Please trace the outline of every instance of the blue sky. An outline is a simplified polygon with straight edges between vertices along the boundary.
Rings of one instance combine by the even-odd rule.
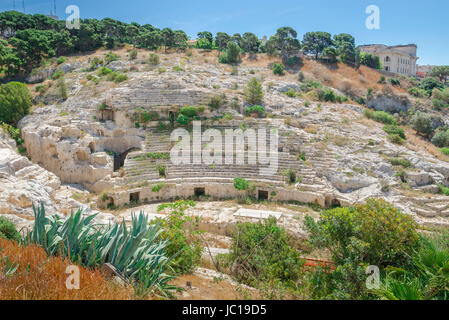
[[[326,31],[333,34],[345,32],[354,35],[358,44],[381,43],[389,45],[414,43],[418,45],[419,64],[449,65],[449,1],[444,0],[297,0],[176,0],[57,0],[57,15],[61,18],[66,17],[65,7],[73,4],[79,6],[82,18],[100,18],[109,17],[128,22],[135,21],[142,24],[149,23],[160,28],[165,27],[184,30],[189,36],[194,37],[197,32],[207,30],[213,32],[223,31],[231,34],[236,33],[252,32],[261,37],[275,33],[277,27],[290,26],[297,30],[300,38],[306,31]],[[380,30],[368,30],[365,25],[366,16],[365,10],[368,5],[377,5],[380,9]],[[26,13],[49,13],[53,6],[53,0],[25,0]],[[1,0],[0,11],[9,10],[13,7],[13,0]],[[16,0],[16,6],[20,9],[22,0]]]

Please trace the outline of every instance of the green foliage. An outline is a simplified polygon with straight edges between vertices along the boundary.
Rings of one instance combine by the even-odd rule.
[[[315,248],[326,248],[331,254],[336,267],[335,272],[326,272],[326,270],[316,270],[311,277],[311,290],[314,298],[331,299],[367,299],[373,296],[367,291],[365,284],[366,278],[364,274],[366,266],[375,265],[382,269],[388,267],[406,267],[411,265],[411,255],[419,246],[419,236],[416,223],[411,216],[401,212],[390,204],[381,199],[370,199],[363,205],[359,205],[353,208],[340,208],[324,211],[317,222],[310,217],[306,217],[305,222],[306,228],[310,235],[310,244]]]
[[[62,56],[63,57],[60,57],[57,59],[57,63],[58,65],[62,64],[67,61],[67,58]]]
[[[387,139],[391,142],[398,145],[403,145],[405,143],[405,139],[404,139],[398,134],[394,133],[392,134],[388,134]]]
[[[259,105],[253,105],[255,106],[251,106],[247,107],[245,111],[246,115],[257,114],[257,116],[261,118],[265,117],[266,113],[266,112],[265,108]]]
[[[107,53],[104,59],[105,64],[108,64],[114,61],[116,61],[120,59],[120,56],[119,55],[112,52]]]
[[[198,228],[198,220],[187,216],[184,213],[186,209],[195,205],[194,201],[179,201],[169,204],[163,204],[158,206],[158,212],[167,209],[171,210],[169,215],[160,221],[161,226],[163,230],[160,236],[160,239],[168,242],[166,249],[168,255],[174,257],[170,265],[176,273],[183,274],[192,273],[198,265],[202,255],[203,248],[199,238],[200,231]]]
[[[66,100],[68,97],[68,91],[66,83],[64,78],[60,78],[62,79],[59,79],[57,85],[59,96],[62,100]]]
[[[157,183],[156,185],[152,186],[152,192],[160,192],[164,186],[164,184],[162,183]]]
[[[97,71],[97,75],[100,76],[105,76],[111,74],[113,71],[110,69],[106,67],[102,67]]]
[[[363,53],[360,53],[360,64],[363,65],[367,66],[374,69],[382,69],[382,65],[379,57],[370,53],[365,52],[361,52]]]
[[[306,81],[300,84],[300,87],[301,91],[307,93],[313,90],[314,89],[321,88],[323,87],[321,83],[317,81],[310,80],[306,80]]]
[[[116,71],[111,71],[113,72],[108,73],[106,78],[108,81],[112,81],[115,83],[120,83],[125,81],[129,78],[128,77],[126,74],[120,73]]]
[[[332,46],[333,44],[332,38],[330,34],[326,32],[308,32],[304,35],[302,43],[303,49],[306,54],[311,54],[315,55],[315,59],[318,59],[319,55],[321,55],[326,48]]]
[[[401,127],[394,125],[387,125],[382,129],[388,134],[394,134],[399,135],[399,137],[405,140],[406,138],[404,129],[401,128]]]
[[[234,186],[236,190],[243,191],[248,189],[249,187],[249,183],[246,179],[242,178],[235,178],[234,181]]]
[[[443,154],[448,155],[449,155],[449,147],[444,147],[446,148],[441,148],[441,150],[440,150]]]
[[[395,157],[389,159],[390,163],[394,166],[400,166],[404,168],[409,168],[411,167],[411,163],[407,159]]]
[[[417,87],[413,87],[409,89],[409,94],[413,95],[412,96],[420,98],[424,98],[428,97],[428,92],[425,90],[421,88]]]
[[[133,282],[137,281],[140,285],[144,284],[145,295],[157,290],[163,292],[171,287],[167,283],[174,279],[166,274],[171,260],[167,255],[167,242],[159,239],[162,231],[160,224],[148,225],[148,217],[142,212],[138,215],[132,215],[131,228],[128,230],[124,222],[120,224],[114,223],[100,228],[92,221],[96,216],[83,217],[83,212],[80,210],[63,218],[57,216],[47,217],[43,204],[37,208],[33,206],[35,219],[33,227],[27,234],[25,238],[25,245],[36,244],[42,246],[48,255],[59,255],[63,257],[67,257],[74,262],[90,267],[97,267],[110,262],[127,278]]]
[[[58,69],[51,77],[52,80],[57,80],[63,77],[64,76],[64,72],[62,70]]]
[[[441,82],[446,82],[446,78],[449,77],[449,66],[436,66],[431,70],[429,74],[430,76],[438,78]]]
[[[177,119],[178,124],[180,124],[182,126],[186,126],[190,121],[190,119],[186,116],[182,114],[179,114],[178,118]]]
[[[400,86],[400,84],[401,84],[399,79],[395,78],[390,78],[389,81],[393,86]]]
[[[357,52],[355,44],[355,40],[353,36],[348,34],[342,33],[344,34],[339,34],[334,36],[334,41],[333,41],[337,51],[337,53],[340,57],[343,62],[350,63],[354,63],[356,62],[356,58]]]
[[[244,94],[245,100],[248,104],[252,105],[261,104],[263,99],[264,94],[263,93],[262,84],[256,79],[258,78],[252,78],[249,82],[245,88]]]
[[[425,90],[429,96],[431,95],[433,90],[436,89],[440,90],[444,89],[444,85],[439,80],[435,78],[430,77],[422,80],[420,82],[418,86],[421,89]]]
[[[132,49],[129,53],[129,56],[130,60],[134,60],[136,59],[138,55],[138,51],[136,49]]]
[[[29,113],[30,108],[32,104],[32,97],[27,87],[23,83],[15,82],[10,82],[0,86],[0,122],[4,122],[11,125],[16,126],[19,120],[23,117]]]
[[[219,62],[222,63],[237,63],[239,60],[240,52],[240,48],[236,43],[231,41],[232,42],[228,42],[226,51],[224,53],[219,56]]]
[[[419,248],[415,250],[412,256],[412,266],[409,268],[388,268],[386,276],[381,278],[381,289],[375,291],[378,298],[386,300],[447,300],[449,296],[449,273],[448,269],[449,261],[449,249],[447,232],[434,234],[430,236],[422,237]]]
[[[281,282],[285,287],[294,287],[295,283],[299,280],[304,262],[299,256],[299,253],[292,247],[290,238],[287,233],[283,228],[278,226],[275,218],[272,217],[264,222],[254,223],[238,223],[232,237],[231,252],[227,258],[231,263],[231,269],[234,275],[238,280],[247,284],[257,286],[264,282],[276,280]]]
[[[427,113],[418,112],[412,117],[411,121],[411,125],[417,132],[427,136],[430,136],[434,131],[434,129],[431,117]]]
[[[212,97],[208,105],[213,109],[215,110],[220,108],[224,105],[225,101],[225,96],[223,95],[216,95]]]
[[[166,166],[161,164],[158,164],[156,168],[158,173],[160,177],[166,177]]]
[[[396,119],[390,114],[384,111],[376,111],[368,110],[368,109],[364,111],[365,118],[366,117],[375,121],[389,125],[395,126],[396,124]]]
[[[0,217],[0,238],[4,238],[9,240],[20,241],[21,237],[14,224],[5,218],[4,217]]]
[[[436,134],[433,137],[431,141],[434,145],[441,148],[445,147],[449,147],[449,130],[438,130]]]
[[[160,63],[160,59],[158,55],[154,53],[150,53],[149,57],[148,58],[148,63],[152,65],[158,65]]]
[[[285,66],[281,63],[274,63],[272,69],[274,74],[277,75],[282,76],[284,72],[285,68]]]

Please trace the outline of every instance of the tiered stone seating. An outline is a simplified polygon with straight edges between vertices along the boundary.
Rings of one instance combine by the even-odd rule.
[[[280,148],[278,160],[278,172],[274,175],[261,175],[260,171],[261,165],[234,165],[221,164],[210,165],[202,164],[174,165],[170,160],[145,158],[145,153],[169,153],[174,144],[170,140],[170,132],[165,132],[149,132],[146,139],[145,148],[142,152],[131,153],[125,163],[126,183],[129,184],[148,181],[152,182],[161,179],[168,181],[178,182],[197,181],[230,182],[237,177],[241,177],[251,181],[269,183],[279,185],[286,185],[287,179],[284,173],[286,170],[291,169],[295,171],[297,177],[301,179],[300,187],[306,191],[321,191],[324,187],[317,175],[316,168],[305,163],[297,157],[297,153],[286,149],[287,137],[279,135],[279,144]],[[313,155],[318,166],[322,165],[324,167],[329,159],[319,159],[319,155]],[[158,165],[163,165],[166,169],[166,177],[160,177],[157,169]],[[227,129],[237,129],[223,126],[218,129],[224,130]],[[308,159],[311,155],[307,154],[307,147],[300,151],[305,151]],[[207,143],[203,143],[203,148],[206,144]],[[247,163],[247,157],[244,162]]]

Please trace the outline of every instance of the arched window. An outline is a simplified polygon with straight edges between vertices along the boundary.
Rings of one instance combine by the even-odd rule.
[[[390,61],[390,57],[388,56],[385,57],[385,62],[389,62]]]

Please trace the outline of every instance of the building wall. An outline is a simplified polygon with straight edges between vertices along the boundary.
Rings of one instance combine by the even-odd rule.
[[[383,66],[383,70],[396,74],[404,75],[409,76],[416,76],[417,67],[416,63],[418,59],[417,54],[417,47],[414,45],[402,45],[398,46],[388,47],[384,45],[368,45],[366,46],[361,46],[360,48],[361,52],[368,52],[373,54],[379,56]]]

